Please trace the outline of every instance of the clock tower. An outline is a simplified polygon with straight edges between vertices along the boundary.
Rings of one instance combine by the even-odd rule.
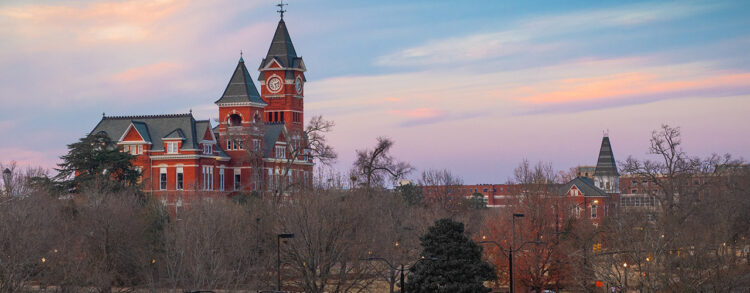
[[[302,132],[304,128],[303,121],[304,102],[305,66],[302,58],[298,57],[293,45],[282,14],[267,54],[259,66],[259,79],[262,100],[267,104],[263,118],[265,122],[284,124],[290,133]]]

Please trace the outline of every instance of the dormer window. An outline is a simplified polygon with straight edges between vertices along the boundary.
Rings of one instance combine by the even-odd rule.
[[[283,146],[276,146],[275,150],[275,154],[276,158],[284,159],[286,156],[285,147]]]
[[[204,144],[203,147],[203,154],[213,154],[213,145],[209,144]]]
[[[168,142],[166,143],[167,147],[167,153],[171,154],[175,154],[178,153],[178,142]]]

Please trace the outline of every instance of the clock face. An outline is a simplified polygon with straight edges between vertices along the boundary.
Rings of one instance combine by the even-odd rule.
[[[297,78],[295,81],[295,87],[298,94],[301,94],[302,92],[302,82],[300,78]]]
[[[280,78],[275,76],[270,78],[269,79],[267,83],[268,85],[268,89],[272,92],[279,92],[282,86],[282,82]]]

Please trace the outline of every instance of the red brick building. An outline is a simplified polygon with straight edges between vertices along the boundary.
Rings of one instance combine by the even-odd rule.
[[[182,206],[183,197],[200,191],[204,194],[221,195],[257,190],[274,192],[312,183],[313,160],[307,156],[304,132],[304,100],[305,66],[302,58],[297,56],[283,17],[279,22],[267,54],[258,67],[260,92],[254,83],[242,57],[237,64],[221,97],[216,102],[220,122],[214,127],[209,120],[196,120],[191,113],[185,114],[119,116],[104,116],[91,133],[104,132],[125,151],[137,156],[134,165],[141,170],[144,190],[159,195],[167,195],[164,201],[177,206]]]
[[[549,190],[553,195],[569,198],[571,203],[575,206],[575,213],[580,217],[590,217],[594,223],[600,222],[618,203],[619,197],[620,175],[617,168],[609,137],[605,136],[602,140],[596,166],[587,170],[584,177],[580,175],[565,184],[557,185],[551,184],[544,190]],[[475,194],[481,194],[489,207],[504,207],[512,203],[514,198],[524,192],[524,186],[520,184],[480,184],[476,185],[455,185],[433,186],[421,186],[426,200],[434,200],[440,197],[451,196],[468,198]]]

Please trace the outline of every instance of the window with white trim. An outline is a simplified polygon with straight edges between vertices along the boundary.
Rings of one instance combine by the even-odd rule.
[[[239,190],[241,187],[241,169],[235,169],[234,172],[234,177],[233,175],[234,180],[233,184],[234,186],[234,190]]]
[[[175,154],[178,153],[178,142],[167,142],[167,153],[171,154]]]
[[[258,151],[261,149],[260,139],[253,139],[253,150]]]
[[[227,144],[226,150],[231,150],[231,140],[227,140],[226,142]]]
[[[184,179],[183,168],[181,167],[177,167],[176,170],[176,190],[183,190],[184,186]]]
[[[160,169],[160,183],[159,181],[160,190],[166,190],[167,188],[167,168],[163,167],[161,168]]]
[[[591,218],[597,218],[598,206],[597,204],[592,204],[591,207]]]
[[[244,148],[244,141],[242,140],[238,140],[237,143],[238,144],[238,148],[239,150],[243,150]]]
[[[203,166],[202,170],[203,176],[203,189],[206,190],[213,190],[213,166]]]
[[[225,186],[224,188],[225,182],[224,183],[225,178],[225,170],[224,168],[220,168],[219,171],[219,190],[222,191],[224,191]]]
[[[278,158],[282,159],[286,158],[286,148],[283,146],[276,146],[275,151],[275,157]]]

